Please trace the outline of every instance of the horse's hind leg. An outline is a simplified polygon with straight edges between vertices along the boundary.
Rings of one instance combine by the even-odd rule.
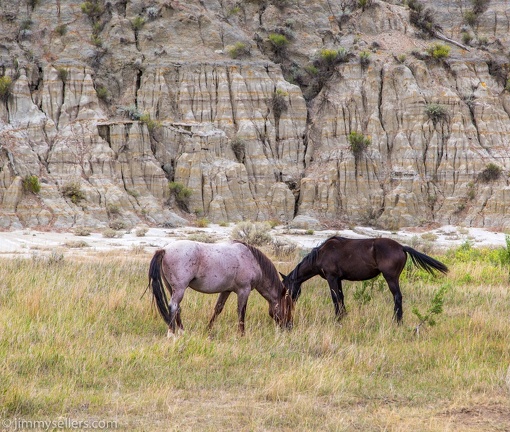
[[[330,292],[334,307],[336,316],[339,321],[341,319],[347,314],[344,302],[344,296],[343,294],[341,278],[334,276],[329,276],[327,279],[330,288]]]
[[[182,330],[182,324],[180,316],[180,303],[183,297],[185,289],[174,288],[171,299],[169,305],[170,321],[168,335],[169,337],[175,335],[176,329],[176,323]]]
[[[401,324],[403,315],[402,302],[402,294],[400,289],[398,277],[383,275],[393,296],[394,300],[394,318],[396,318],[398,324]]]
[[[231,292],[229,292],[231,291],[221,292],[218,298],[217,302],[215,306],[214,313],[210,320],[208,325],[208,329],[211,330],[213,324],[218,315],[221,313],[228,298]]]

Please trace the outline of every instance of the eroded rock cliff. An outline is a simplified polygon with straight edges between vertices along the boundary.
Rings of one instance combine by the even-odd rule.
[[[487,7],[473,12],[473,1],[426,1],[434,11],[429,27],[416,22],[416,10],[398,1],[303,2],[298,0],[204,1],[13,0],[0,2],[2,36],[0,48],[0,227],[5,229],[26,226],[60,228],[79,226],[133,225],[142,222],[171,226],[184,223],[188,215],[203,215],[212,221],[267,220],[291,221],[297,215],[313,216],[325,222],[368,223],[390,228],[433,223],[505,228],[510,226],[508,170],[510,166],[510,88],[508,60],[510,7],[506,1],[481,2]],[[169,181],[193,191],[185,200],[172,196]],[[436,42],[451,48],[446,56],[435,55],[430,48]],[[26,182],[33,175],[40,182],[40,192],[34,192]],[[357,148],[353,136],[366,143]]]

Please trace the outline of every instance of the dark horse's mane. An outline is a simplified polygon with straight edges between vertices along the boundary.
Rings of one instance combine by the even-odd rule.
[[[292,272],[294,274],[298,274],[300,267],[304,264],[308,264],[313,265],[315,262],[317,258],[319,249],[328,241],[333,239],[337,239],[339,240],[343,238],[344,237],[336,236],[331,236],[319,245],[313,248],[301,261]]]
[[[248,248],[256,260],[260,267],[264,275],[269,281],[271,285],[276,286],[282,286],[282,290],[279,295],[284,295],[285,289],[280,279],[277,271],[275,267],[268,257],[264,254],[258,249],[242,241],[238,240],[234,240],[234,243],[239,243],[243,245]]]

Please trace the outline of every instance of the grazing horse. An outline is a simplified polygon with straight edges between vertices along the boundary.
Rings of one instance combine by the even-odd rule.
[[[301,284],[307,280],[317,275],[327,280],[329,287],[337,318],[342,318],[346,312],[342,287],[342,280],[357,281],[369,280],[382,273],[394,298],[394,316],[399,324],[402,319],[402,296],[399,284],[399,278],[409,254],[414,265],[432,273],[436,270],[443,273],[447,273],[448,269],[446,265],[408,246],[404,246],[393,240],[388,238],[358,239],[350,239],[337,236],[333,236],[314,249],[286,276],[282,274],[284,285],[290,290],[294,303],[298,299],[301,293]]]
[[[214,313],[209,323],[209,329],[216,318],[221,312],[231,292],[237,293],[238,325],[240,333],[244,335],[244,324],[247,301],[253,287],[269,302],[269,315],[282,327],[292,328],[292,312],[293,302],[287,290],[279,278],[277,270],[268,257],[255,247],[239,241],[228,243],[209,244],[186,240],[179,240],[162,249],[156,251],[151,261],[149,271],[149,286],[152,286],[152,293],[158,310],[168,326],[168,336],[175,334],[176,324],[182,331],[183,327],[180,315],[180,303],[188,286],[196,291],[211,294],[216,293],[220,294],[215,307]],[[169,303],[162,282],[172,296]]]

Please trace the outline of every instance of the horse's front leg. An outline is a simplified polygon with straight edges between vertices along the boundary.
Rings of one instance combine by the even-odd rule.
[[[208,329],[211,330],[213,324],[218,315],[221,313],[228,298],[231,293],[230,291],[226,291],[221,293],[220,293],[219,297],[215,306],[214,313],[210,320],[208,325]]]
[[[336,276],[330,275],[332,276],[326,277],[330,288],[330,292],[335,311],[335,314],[338,320],[342,319],[347,313],[344,302],[344,296],[343,294],[341,278]]]
[[[238,327],[240,335],[244,335],[245,329],[245,318],[247,302],[251,289],[250,287],[237,291],[238,309]]]

